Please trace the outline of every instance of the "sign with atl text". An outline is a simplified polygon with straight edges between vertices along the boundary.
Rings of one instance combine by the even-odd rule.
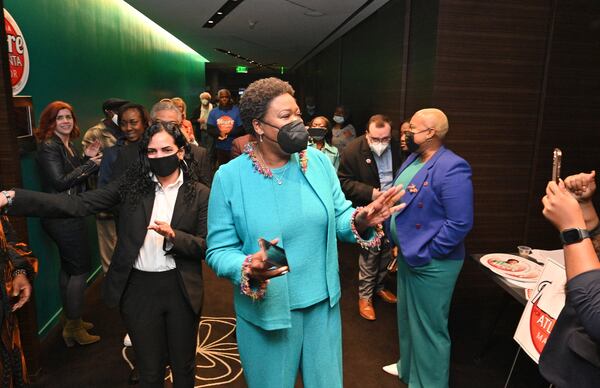
[[[564,266],[552,259],[548,259],[545,265],[542,273],[528,301],[516,331],[514,337],[521,347],[535,362],[539,362],[539,358],[557,319],[565,303],[565,293],[566,275]]]
[[[4,10],[5,28],[7,40],[9,69],[13,93],[13,95],[16,95],[22,91],[26,84],[28,79],[30,63],[26,43],[23,34],[15,21],[5,8]]]

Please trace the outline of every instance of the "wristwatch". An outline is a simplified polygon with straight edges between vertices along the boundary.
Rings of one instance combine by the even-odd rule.
[[[590,238],[590,234],[587,230],[578,228],[570,228],[564,230],[560,232],[560,238],[563,245],[567,245],[577,243],[581,241],[586,238]]]

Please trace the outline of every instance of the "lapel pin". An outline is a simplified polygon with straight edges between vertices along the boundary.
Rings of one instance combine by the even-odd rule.
[[[366,161],[367,164],[371,164],[371,162],[372,162],[370,158],[367,158]]]
[[[411,184],[407,186],[407,190],[411,193],[415,193],[419,191],[418,190],[416,186],[414,185],[416,184],[411,183]]]
[[[428,186],[428,181],[424,181],[423,185],[426,186]]]

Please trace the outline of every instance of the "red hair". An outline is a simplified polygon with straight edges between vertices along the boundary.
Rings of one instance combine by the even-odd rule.
[[[48,139],[53,135],[56,128],[56,119],[60,110],[65,109],[69,110],[73,118],[73,129],[70,134],[69,138],[72,139],[79,137],[81,133],[77,121],[73,108],[70,104],[62,101],[54,101],[47,105],[41,113],[39,127],[34,132],[35,136],[40,142]]]

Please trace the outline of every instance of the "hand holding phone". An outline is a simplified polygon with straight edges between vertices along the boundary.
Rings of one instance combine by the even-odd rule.
[[[289,267],[285,251],[284,249],[262,238],[259,239],[259,244],[266,254],[266,262],[273,266],[269,269],[274,269],[284,267],[288,267],[288,269],[281,274],[289,272]]]

